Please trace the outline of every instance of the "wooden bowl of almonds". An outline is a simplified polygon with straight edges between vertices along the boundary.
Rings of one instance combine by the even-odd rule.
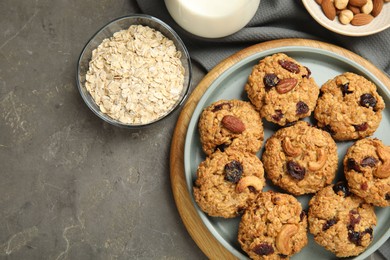
[[[320,24],[331,31],[344,35],[357,37],[360,36],[366,36],[380,32],[390,27],[390,0],[302,0],[305,7],[312,17]]]
[[[166,24],[157,18],[147,15],[129,15],[110,22],[95,33],[83,49],[78,62],[77,73],[77,83],[80,94],[87,105],[95,114],[105,121],[113,125],[130,128],[145,126],[162,120],[183,103],[187,95],[191,82],[191,64],[189,54],[184,44],[177,34]]]

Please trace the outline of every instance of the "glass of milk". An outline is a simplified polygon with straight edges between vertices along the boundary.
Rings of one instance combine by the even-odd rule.
[[[260,0],[165,0],[165,4],[170,14],[179,25],[187,31],[195,35],[208,38],[220,38],[234,33],[240,30],[249,22],[256,12],[260,3]]]

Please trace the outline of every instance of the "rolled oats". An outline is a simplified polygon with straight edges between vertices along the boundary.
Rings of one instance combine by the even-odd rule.
[[[154,121],[166,114],[178,101],[184,86],[184,76],[185,70],[181,62],[181,52],[177,50],[173,42],[167,38],[160,32],[147,26],[139,25],[131,25],[128,29],[116,32],[112,37],[104,39],[102,43],[93,51],[86,78],[86,88],[102,112],[114,119],[126,124],[142,124]]]

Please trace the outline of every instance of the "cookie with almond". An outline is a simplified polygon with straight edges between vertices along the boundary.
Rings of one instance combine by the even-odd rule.
[[[223,151],[229,147],[253,153],[257,153],[260,149],[263,142],[264,134],[263,125],[260,116],[253,106],[249,102],[240,100],[220,100],[211,104],[202,111],[198,124],[200,139],[203,150],[208,156],[217,150]]]
[[[254,66],[245,86],[245,90],[249,99],[259,112],[262,118],[264,118],[268,121],[283,126],[289,123],[297,121],[310,115],[314,109],[319,93],[319,88],[315,81],[311,76],[311,71],[306,67],[299,63],[294,59],[283,53],[278,53],[263,58]]]

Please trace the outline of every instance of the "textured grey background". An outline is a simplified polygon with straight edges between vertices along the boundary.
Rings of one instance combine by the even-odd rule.
[[[112,1],[72,0],[1,0],[0,5],[0,223],[0,259],[204,259],[205,257],[189,236],[178,214],[171,191],[169,173],[169,153],[171,137],[179,111],[160,124],[141,130],[120,129],[104,123],[91,112],[83,102],[76,87],[76,63],[83,46],[97,30],[109,21],[120,16],[139,11],[135,1],[121,0]],[[203,76],[200,71],[195,82]]]
[[[78,1],[74,0],[1,0],[0,5],[0,224],[0,259],[202,259],[206,258],[189,236],[178,214],[171,191],[169,175],[169,152],[172,133],[180,110],[160,123],[141,130],[130,130],[114,127],[103,122],[94,115],[83,102],[77,90],[75,79],[77,59],[84,45],[95,31],[112,19],[135,12],[141,12],[135,1],[123,0]],[[195,61],[193,89],[205,73]],[[230,53],[224,52],[219,56],[213,56],[213,61],[203,65],[208,69]],[[199,53],[206,53],[211,43],[205,43]],[[223,50],[235,51],[227,47]]]

